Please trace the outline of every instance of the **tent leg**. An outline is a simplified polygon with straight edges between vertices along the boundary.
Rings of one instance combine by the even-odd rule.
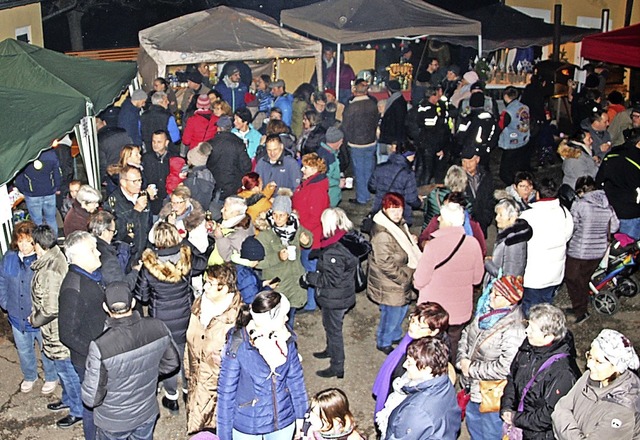
[[[95,116],[85,116],[75,128],[76,134],[87,176],[88,184],[99,191],[101,188],[98,148],[97,143],[97,132]]]
[[[341,43],[337,43],[337,54],[336,61],[337,65],[336,70],[336,82],[335,86],[336,94],[336,101],[339,102],[340,86],[341,54]]]
[[[11,203],[10,203],[7,184],[0,186],[0,255],[4,255],[9,249],[13,229]]]
[[[478,35],[478,50],[479,58],[482,58],[482,49],[483,51],[482,44],[482,36],[480,35]]]

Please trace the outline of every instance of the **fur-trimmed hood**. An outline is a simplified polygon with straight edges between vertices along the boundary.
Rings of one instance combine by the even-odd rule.
[[[159,250],[146,249],[142,255],[142,262],[145,268],[156,278],[161,282],[171,283],[175,284],[183,280],[191,271],[191,262],[192,252],[190,247],[186,245],[181,245],[170,248]]]
[[[570,142],[563,140],[559,145],[557,151],[560,156],[564,159],[575,159],[579,158],[582,154],[586,154],[592,156],[592,152],[589,152],[590,149],[585,145],[574,141]]]

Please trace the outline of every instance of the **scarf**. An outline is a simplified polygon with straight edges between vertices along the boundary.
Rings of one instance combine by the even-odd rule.
[[[297,217],[294,213],[289,214],[287,222],[284,226],[280,227],[276,225],[273,219],[271,210],[267,215],[267,220],[269,224],[272,228],[274,232],[280,239],[283,245],[288,245],[294,237],[299,227],[299,222]]]
[[[233,228],[245,218],[245,213],[238,215],[222,221],[220,224],[221,228],[226,229],[231,229]]]
[[[246,328],[253,344],[270,368],[272,374],[276,374],[276,368],[286,363],[288,352],[288,347],[287,342],[291,336],[291,334],[286,327],[284,323],[276,328],[272,326],[262,327],[264,326],[257,326],[255,320],[251,320]]]
[[[490,305],[490,294],[494,282],[502,276],[501,272],[498,277],[490,281],[487,285],[478,301],[477,306],[476,316],[478,320],[478,327],[482,330],[489,330],[502,318],[507,315],[513,310],[513,306],[501,309],[492,309]]]
[[[220,316],[230,307],[234,299],[234,294],[230,292],[220,301],[214,302],[209,299],[205,293],[203,292],[200,307],[200,314],[199,318],[200,322],[205,329],[209,326],[213,318]]]
[[[321,239],[320,247],[323,248],[327,247],[338,242],[343,237],[347,234],[347,231],[341,230],[336,230],[335,234],[333,236],[324,238]]]
[[[387,100],[385,106],[385,114],[386,112],[396,100],[403,96],[401,92],[394,92]]]
[[[234,83],[234,82],[230,80],[228,75],[225,75],[223,79],[223,81],[228,88],[233,89],[238,88],[240,84],[238,81],[238,83]]]
[[[412,239],[406,223],[399,225],[394,223],[381,211],[380,211],[373,216],[373,222],[385,228],[394,238],[403,250],[407,254],[408,258],[407,266],[412,269],[416,269],[419,260],[422,254],[416,243]]]
[[[372,392],[376,397],[376,401],[374,414],[376,414],[383,409],[389,393],[389,384],[394,371],[405,354],[408,346],[413,340],[407,332],[396,348],[387,356],[380,369],[373,385]]]
[[[99,284],[104,288],[102,277],[102,273],[100,267],[94,271],[90,273],[75,264],[70,264],[69,269],[77,273],[85,276],[91,280]]]

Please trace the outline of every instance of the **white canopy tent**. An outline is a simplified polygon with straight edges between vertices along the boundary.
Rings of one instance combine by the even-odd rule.
[[[321,57],[322,47],[320,42],[311,40],[281,27],[272,18],[254,11],[221,6],[214,8],[189,14],[148,28],[139,32],[140,50],[138,61],[139,69],[145,88],[149,88],[154,78],[166,76],[166,66],[192,64],[203,62],[219,62],[269,59],[315,57],[317,67],[321,69]]]

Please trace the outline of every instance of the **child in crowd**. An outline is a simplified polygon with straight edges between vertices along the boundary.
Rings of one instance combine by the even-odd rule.
[[[258,293],[264,290],[270,290],[276,287],[278,283],[268,283],[272,280],[262,281],[255,268],[265,257],[265,250],[262,244],[254,237],[250,236],[243,241],[240,252],[232,255],[231,259],[236,268],[237,274],[237,287],[245,304],[251,304]]]
[[[176,188],[180,184],[187,178],[187,174],[189,169],[184,158],[178,156],[176,157],[171,157],[169,160],[169,173],[166,179],[165,186],[166,191],[168,195],[171,195]]]
[[[365,438],[356,430],[356,424],[349,407],[349,403],[346,395],[342,390],[335,388],[329,388],[318,393],[311,399],[309,411],[306,415],[303,427],[303,440],[320,440],[324,439],[339,440],[361,440]]]

